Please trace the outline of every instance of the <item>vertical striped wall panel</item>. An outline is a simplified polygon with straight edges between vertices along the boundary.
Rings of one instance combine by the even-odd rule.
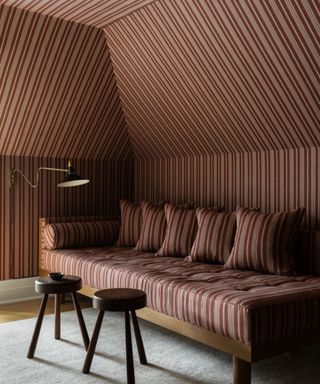
[[[260,207],[262,211],[273,212],[300,207],[306,207],[306,215],[304,224],[306,228],[320,228],[320,176],[319,172],[320,156],[320,147],[293,149],[274,151],[214,155],[172,159],[137,160],[135,167],[135,200],[140,201],[144,199],[155,201],[167,199],[176,203],[194,201],[197,206],[210,206],[217,205],[224,206],[228,211],[232,211],[239,205],[250,207]]]
[[[10,203],[11,205],[10,186],[9,179],[10,175],[10,171],[9,162],[5,160],[5,158],[0,156],[0,280],[8,279],[10,276],[10,228],[11,224],[10,215]]]
[[[33,190],[18,174],[15,188],[10,188],[9,183],[10,168],[19,168],[34,181],[35,177],[35,170],[40,166],[45,166],[59,168],[66,168],[67,160],[61,159],[44,159],[13,156],[9,157],[0,157],[0,200],[1,204],[0,219],[0,279],[16,278],[36,275],[38,266],[38,217],[78,216],[97,216],[118,213],[119,200],[122,198],[133,199],[133,163],[125,161],[113,160],[75,160],[74,165],[78,173],[89,178],[91,182],[86,185],[75,188],[57,188],[57,183],[64,177],[63,173],[44,171],[41,175],[39,188]]]

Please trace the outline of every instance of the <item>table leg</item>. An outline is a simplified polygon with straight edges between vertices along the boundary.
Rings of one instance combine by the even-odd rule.
[[[93,333],[87,352],[86,357],[83,368],[82,373],[89,373],[92,361],[96,346],[102,322],[104,315],[104,311],[100,311],[97,319],[95,327]]]
[[[89,343],[90,342],[86,327],[83,317],[81,309],[77,298],[77,294],[74,292],[72,292],[72,298],[73,302],[77,315],[80,328],[81,332],[85,347],[86,351],[88,349]]]
[[[33,358],[37,344],[41,328],[42,322],[44,315],[47,303],[48,298],[48,294],[45,294],[42,300],[38,316],[31,343],[28,352],[27,357],[29,358]]]
[[[55,339],[60,339],[61,329],[61,313],[60,302],[60,298],[61,298],[59,293],[55,294]]]
[[[126,354],[127,374],[127,383],[129,384],[133,384],[135,383],[134,370],[133,360],[132,345],[131,335],[130,322],[130,316],[129,311],[125,311],[125,328],[126,348]]]
[[[147,360],[145,352],[143,343],[139,326],[135,311],[133,311],[135,310],[131,311],[132,319],[135,335],[137,347],[139,355],[140,363],[145,365],[146,363],[147,365]]]

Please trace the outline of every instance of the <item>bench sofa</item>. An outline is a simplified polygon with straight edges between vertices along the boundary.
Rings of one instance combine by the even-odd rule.
[[[137,250],[133,247],[121,247],[114,245],[118,237],[120,221],[111,217],[89,217],[83,218],[40,218],[40,276],[55,271],[81,276],[84,286],[81,293],[91,297],[96,290],[114,287],[136,288],[146,291],[148,300],[147,307],[137,312],[138,316],[154,323],[208,345],[233,356],[233,384],[251,384],[251,363],[284,352],[294,351],[306,346],[320,342],[320,280],[319,271],[320,231],[299,231],[296,246],[299,254],[303,254],[307,272],[286,275],[270,274],[249,270],[225,269],[224,265],[200,262],[193,262],[181,257],[167,257],[151,252]],[[55,247],[45,246],[45,233],[49,226],[65,225],[59,223],[68,221],[76,223],[104,223],[108,245],[104,245],[95,238],[96,243],[85,246],[73,247],[72,243],[80,241],[75,236],[67,248],[55,238]],[[310,268],[315,269],[315,274],[310,274]],[[56,232],[53,237],[59,237],[55,227]]]

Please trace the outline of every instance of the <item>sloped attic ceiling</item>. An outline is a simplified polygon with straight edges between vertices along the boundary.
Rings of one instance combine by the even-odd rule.
[[[0,20],[0,56],[1,60],[0,89],[1,112],[0,119],[0,155],[35,156],[40,157],[98,159],[132,159],[133,153],[114,76],[113,69],[104,33],[101,29],[4,5],[1,9]]]
[[[302,1],[289,0],[187,1],[157,1],[106,27],[106,35],[130,133],[137,152],[147,157],[167,157],[209,153],[258,151],[263,150],[320,146],[320,2],[308,0]]]
[[[175,157],[214,153],[257,151],[273,149],[311,147],[320,146],[320,3],[316,0],[268,0],[211,1],[199,0],[118,1],[114,0],[102,1],[75,0],[71,1],[25,0],[18,1],[10,0],[5,3],[47,15],[91,25],[105,32],[107,42],[104,46],[106,59],[110,64],[109,49],[117,85],[127,126],[135,154],[140,158]],[[128,140],[128,136],[120,135],[121,140]],[[108,147],[103,155],[100,150],[101,156],[108,156]],[[101,134],[108,126],[102,124]],[[122,127],[118,132],[127,132]],[[119,138],[116,143],[121,147]],[[114,105],[121,105],[119,100]],[[128,148],[127,141],[123,148]],[[73,102],[79,106],[77,99]]]

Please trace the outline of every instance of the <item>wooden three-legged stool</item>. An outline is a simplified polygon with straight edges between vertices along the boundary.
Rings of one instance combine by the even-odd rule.
[[[96,292],[93,297],[93,308],[99,310],[98,316],[86,357],[82,372],[85,373],[89,373],[98,338],[105,311],[125,311],[125,327],[126,349],[127,381],[128,384],[133,384],[135,383],[131,336],[130,321],[130,312],[132,319],[140,362],[142,364],[147,364],[147,361],[135,310],[140,309],[146,306],[146,293],[140,290],[134,289],[117,288],[113,289],[107,289]]]
[[[36,292],[44,294],[35,327],[32,339],[27,356],[29,358],[33,358],[36,348],[46,307],[49,294],[55,294],[55,332],[54,330],[55,339],[60,339],[61,320],[60,299],[61,294],[71,293],[74,305],[77,315],[86,351],[89,345],[89,338],[79,303],[75,292],[82,288],[82,282],[80,277],[74,276],[64,276],[60,281],[52,280],[51,278],[47,277],[37,279],[35,283],[35,288]]]

